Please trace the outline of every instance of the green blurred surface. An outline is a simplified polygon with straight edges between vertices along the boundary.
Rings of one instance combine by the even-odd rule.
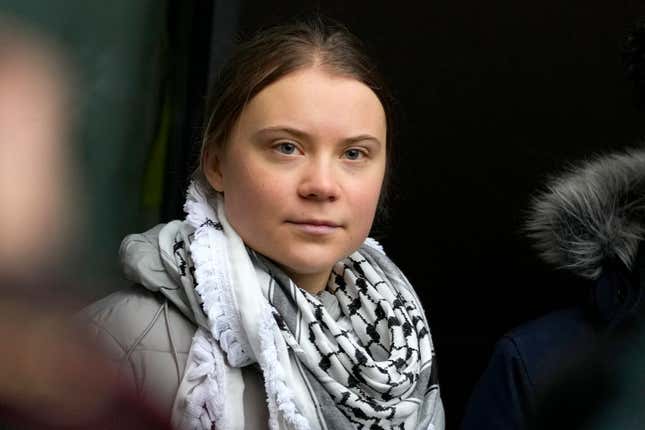
[[[161,195],[165,134],[162,125],[162,86],[166,29],[166,2],[147,0],[115,0],[110,2],[14,0],[0,0],[0,14],[17,20],[60,48],[71,64],[74,124],[71,142],[78,172],[79,191],[71,204],[84,215],[85,223],[79,230],[75,257],[70,258],[65,269],[77,283],[84,285],[88,300],[102,295],[124,285],[118,263],[118,248],[121,240],[126,234],[140,231],[157,222]]]

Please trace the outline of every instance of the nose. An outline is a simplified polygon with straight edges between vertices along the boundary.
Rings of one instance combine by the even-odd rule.
[[[303,198],[319,201],[334,201],[338,199],[339,195],[339,186],[333,166],[329,161],[321,160],[312,160],[306,167],[298,187],[298,193]]]

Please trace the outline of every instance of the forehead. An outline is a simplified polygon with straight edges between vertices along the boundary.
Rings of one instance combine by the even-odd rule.
[[[341,138],[366,133],[374,135],[385,142],[386,128],[386,121],[384,109],[376,94],[365,84],[353,78],[330,73],[318,67],[312,67],[291,73],[268,86],[258,93],[248,104],[240,115],[238,125],[245,128],[256,129],[278,125],[289,126],[305,130],[313,135],[322,135]]]

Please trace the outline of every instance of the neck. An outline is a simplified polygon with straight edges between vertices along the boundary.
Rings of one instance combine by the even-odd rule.
[[[316,294],[325,289],[329,279],[331,272],[331,267],[330,269],[319,273],[307,274],[298,274],[290,272],[285,270],[290,277],[297,286],[303,289],[312,294]]]

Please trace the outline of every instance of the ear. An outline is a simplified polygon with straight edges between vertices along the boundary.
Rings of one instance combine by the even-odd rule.
[[[210,148],[205,151],[203,162],[203,172],[210,185],[218,192],[224,192],[223,177],[221,169],[221,162],[219,157],[214,149]]]

